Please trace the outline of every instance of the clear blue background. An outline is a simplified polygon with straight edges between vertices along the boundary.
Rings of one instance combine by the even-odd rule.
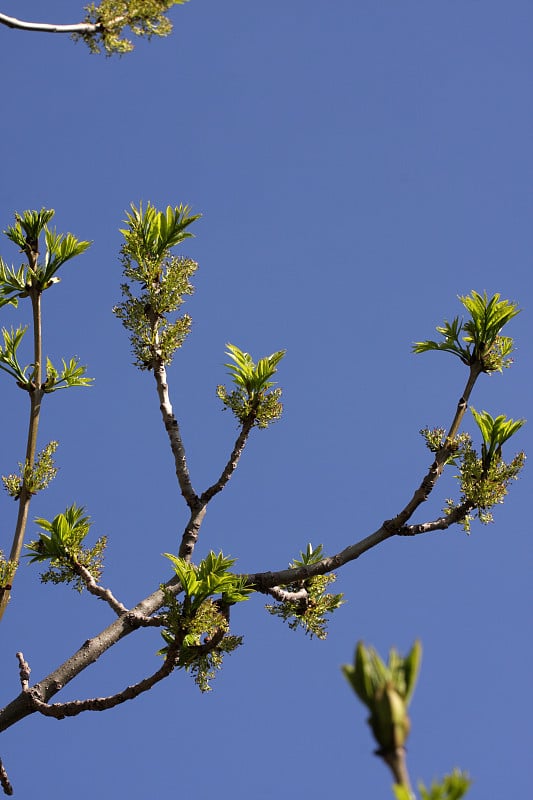
[[[186,519],[152,378],[133,369],[126,334],[110,311],[120,297],[120,225],[131,201],[189,205],[203,216],[182,252],[200,261],[195,295],[186,305],[194,320],[192,334],[170,370],[171,390],[197,492],[218,477],[236,434],[233,418],[221,413],[214,387],[225,379],[225,343],[232,342],[258,357],[287,347],[279,372],[286,407],[282,421],[266,432],[254,432],[235,477],[209,509],[196,555],[219,549],[236,557],[242,572],[283,568],[310,541],[333,553],[370,533],[401,509],[427,469],[429,456],[417,431],[425,425],[449,425],[467,376],[464,366],[447,355],[412,356],[411,342],[433,336],[435,325],[462,312],[456,296],[477,289],[518,301],[524,311],[509,327],[519,346],[512,371],[480,379],[472,399],[474,407],[515,417],[531,416],[532,204],[531,2],[493,0],[284,2],[194,0],[172,12],[176,31],[167,40],[140,43],[123,59],[96,57],[67,37],[0,30],[1,120],[0,228],[10,225],[15,209],[54,207],[58,229],[95,242],[87,254],[64,267],[62,283],[44,296],[45,350],[55,360],[77,354],[96,380],[93,388],[59,393],[46,399],[39,444],[59,438],[59,477],[32,505],[32,516],[52,517],[74,501],[88,507],[96,535],[110,535],[104,583],[131,606],[170,575],[161,552],[176,551]],[[526,470],[492,525],[387,542],[341,571],[336,585],[348,602],[334,615],[326,643],[307,639],[263,612],[259,595],[233,612],[233,630],[245,636],[245,646],[228,658],[211,694],[202,697],[188,676],[178,672],[143,697],[108,712],[57,722],[33,715],[3,735],[0,750],[19,797],[151,799],[160,796],[236,798],[391,797],[389,774],[376,756],[363,709],[339,673],[360,638],[385,652],[394,644],[404,653],[419,636],[424,646],[423,669],[413,703],[408,757],[412,777],[427,782],[459,765],[474,777],[471,800],[530,797],[532,728],[530,605],[531,544],[530,473]],[[39,583],[36,570],[23,564],[1,631],[1,686],[5,703],[19,691],[16,651],[23,650],[37,681],[112,620],[108,607],[88,595]],[[144,631],[119,644],[57,696],[58,700],[114,693],[158,667],[159,633]],[[24,456],[27,399],[6,376],[1,388],[3,426],[0,471],[7,475]],[[81,19],[80,3],[3,0],[0,10],[27,19],[67,23]],[[454,484],[445,478],[416,520],[436,517]],[[17,510],[5,493],[0,499],[3,546],[8,549]],[[531,449],[531,433],[526,427],[506,450]],[[21,257],[4,237],[0,252],[9,263]],[[25,316],[4,308],[0,322],[8,327]]]

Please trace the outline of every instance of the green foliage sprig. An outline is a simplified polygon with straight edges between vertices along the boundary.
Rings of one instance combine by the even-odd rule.
[[[507,419],[505,415],[500,415],[494,419],[487,411],[479,413],[472,407],[471,412],[481,432],[483,440],[482,449],[482,464],[484,469],[488,470],[494,461],[501,458],[502,446],[505,442],[525,424],[525,420],[521,419],[517,420]]]
[[[33,364],[22,367],[18,360],[17,351],[27,330],[27,326],[19,326],[15,331],[12,327],[10,331],[2,327],[2,335],[4,343],[0,348],[0,369],[6,372],[13,377],[21,388],[27,388],[31,386],[33,373],[27,374],[30,366],[33,368]]]
[[[324,640],[327,636],[327,617],[343,604],[343,593],[331,594],[326,592],[327,586],[335,581],[337,576],[333,573],[311,577],[306,580],[287,585],[285,589],[289,592],[298,593],[301,589],[305,589],[305,598],[295,601],[287,600],[274,604],[267,604],[266,608],[269,613],[280,618],[287,623],[291,630],[302,628],[306,634]],[[309,542],[305,552],[300,552],[300,557],[293,560],[289,567],[294,569],[316,563],[324,557],[322,544],[314,549]]]
[[[26,462],[25,464],[19,463],[19,474],[11,474],[7,476],[2,476],[2,480],[4,487],[10,496],[17,500],[19,499],[23,484],[32,496],[46,488],[55,477],[58,470],[55,465],[53,456],[58,446],[58,441],[51,441],[36,457],[34,464]]]
[[[374,648],[365,646],[360,640],[357,645],[353,665],[343,665],[342,671],[358,697],[370,711],[368,722],[379,748],[379,754],[384,755],[404,747],[410,731],[410,723],[407,710],[415,688],[420,667],[422,651],[420,642],[416,641],[411,650],[405,658],[401,657],[395,648],[390,649],[388,664],[384,663]]]
[[[179,642],[177,665],[192,674],[196,683],[202,692],[211,691],[210,681],[215,677],[216,671],[221,668],[224,654],[234,651],[242,642],[242,637],[229,635],[228,610],[231,605],[247,600],[254,590],[246,584],[245,579],[230,572],[234,559],[210,552],[206,558],[197,566],[171,554],[164,554],[170,561],[183,589],[184,599],[180,602],[168,590],[163,589],[167,606],[166,627],[161,633],[166,645],[158,653],[164,655]]]
[[[426,788],[422,781],[418,784],[421,800],[460,800],[464,797],[472,783],[468,775],[456,769],[450,774],[445,776],[439,781],[433,781],[430,788]],[[413,795],[405,786],[395,785],[393,788],[396,800],[413,800]]]
[[[54,210],[44,208],[39,211],[26,210],[21,214],[15,214],[15,224],[4,231],[7,237],[19,247],[28,257],[29,263],[17,269],[10,267],[0,258],[0,306],[10,304],[17,306],[19,298],[27,297],[32,292],[40,294],[61,280],[55,275],[63,264],[86,251],[92,243],[79,240],[70,233],[63,235],[49,229],[47,224],[55,214]],[[39,249],[39,237],[45,232],[46,251],[43,263],[35,262]]]
[[[188,0],[102,0],[101,4],[91,3],[84,7],[87,13],[85,21],[95,26],[93,30],[73,34],[73,38],[85,41],[92,53],[97,54],[104,50],[107,56],[115,54],[121,55],[132,51],[134,46],[131,40],[123,36],[123,31],[129,27],[133,35],[150,39],[152,36],[165,37],[171,33],[173,26],[166,14],[174,5],[184,4]]]
[[[470,445],[465,450],[459,466],[459,472],[457,476],[461,487],[462,495],[458,503],[449,498],[446,502],[445,513],[450,513],[466,501],[472,502],[475,511],[466,515],[461,522],[465,531],[469,534],[472,520],[477,517],[482,524],[487,524],[493,522],[493,515],[491,510],[495,505],[503,503],[511,481],[517,479],[525,463],[526,457],[523,452],[518,453],[508,464],[500,457],[494,457],[487,468],[482,459]]]
[[[114,308],[114,312],[129,333],[136,366],[142,370],[151,369],[159,361],[166,365],[170,363],[176,350],[182,345],[191,327],[191,317],[186,314],[172,322],[167,317],[177,312],[187,295],[191,295],[194,289],[189,280],[199,265],[190,259],[172,256],[169,250],[193,235],[186,229],[201,215],[191,215],[188,206],[167,207],[166,211],[160,213],[149,202],[145,210],[140,202],[138,209],[132,204],[132,213],[127,214],[127,228],[120,230],[126,240],[121,249],[124,276],[129,281],[120,287],[125,300]],[[133,291],[135,284],[139,285],[140,292]]]
[[[0,550],[0,589],[10,586],[14,575],[17,569],[17,564],[10,560],[6,559],[2,550]]]
[[[525,423],[525,419],[513,420],[501,415],[494,418],[486,411],[478,412],[471,407],[472,414],[482,436],[481,455],[473,448],[471,436],[467,433],[461,433],[447,446],[451,453],[445,462],[456,466],[460,471],[454,476],[458,479],[462,495],[457,503],[449,498],[446,502],[445,513],[449,514],[466,503],[470,504],[474,512],[463,515],[461,522],[464,530],[469,533],[473,519],[477,518],[483,525],[493,521],[492,509],[495,505],[503,503],[511,480],[517,480],[526,460],[525,454],[520,452],[508,463],[502,459],[502,447]],[[440,452],[446,440],[446,431],[442,428],[420,430],[431,452]]]
[[[92,548],[84,547],[84,541],[88,534],[92,524],[83,507],[73,504],[51,521],[41,518],[35,519],[41,530],[39,538],[25,547],[32,552],[27,555],[31,563],[50,562],[50,568],[41,575],[41,582],[64,583],[73,583],[73,588],[80,592],[85,588],[85,584],[76,568],[79,564],[90,572],[95,581],[99,579],[103,568],[103,554],[107,541],[107,536],[100,537]]]
[[[458,297],[470,315],[470,319],[465,322],[457,316],[452,322],[445,321],[444,325],[436,328],[443,338],[440,342],[429,340],[415,343],[413,349],[416,354],[432,350],[438,350],[452,353],[468,366],[478,365],[482,372],[501,371],[512,364],[510,356],[513,350],[513,338],[500,336],[501,329],[520,311],[515,303],[505,300],[500,300],[500,294],[494,294],[490,300],[485,292],[482,296],[473,290],[470,296]]]
[[[280,401],[281,389],[272,389],[274,382],[270,380],[277,371],[277,366],[285,354],[285,350],[279,351],[261,359],[255,364],[249,354],[240,350],[237,346],[227,343],[227,355],[231,358],[233,363],[226,363],[236,388],[230,394],[222,384],[217,387],[217,395],[222,401],[225,407],[232,411],[241,424],[253,417],[253,424],[262,430],[281,417],[283,407]]]

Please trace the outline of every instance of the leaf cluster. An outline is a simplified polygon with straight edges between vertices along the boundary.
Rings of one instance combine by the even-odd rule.
[[[266,609],[271,615],[279,617],[286,622],[291,630],[302,628],[307,635],[316,637],[323,640],[327,637],[327,617],[343,604],[343,593],[331,594],[326,592],[327,587],[336,580],[336,575],[331,573],[327,575],[318,575],[286,586],[287,591],[295,593],[305,589],[305,597],[300,600],[287,600],[273,604],[267,604]],[[300,552],[300,558],[295,559],[289,566],[294,569],[316,563],[323,558],[323,549],[321,544],[315,550],[309,542],[305,552]]]
[[[525,424],[525,420],[521,419],[517,420],[507,419],[505,415],[500,415],[494,418],[487,412],[483,411],[479,413],[472,406],[471,411],[476,422],[482,434],[483,442],[481,449],[482,455],[481,461],[484,469],[489,470],[494,460],[501,457],[502,445]]]
[[[20,388],[30,391],[35,387],[34,381],[35,367],[33,363],[22,366],[18,357],[18,350],[27,330],[27,326],[20,326],[15,330],[2,328],[3,346],[0,346],[0,368],[14,378]],[[94,379],[86,376],[86,366],[80,364],[76,358],[71,358],[68,363],[63,358],[61,371],[56,369],[51,361],[47,356],[46,365],[46,378],[40,388],[46,393],[51,393],[59,389],[80,386],[89,386]]]
[[[230,393],[222,384],[217,387],[217,395],[222,401],[225,407],[232,411],[242,425],[250,419],[259,429],[264,429],[281,417],[283,407],[280,401],[281,389],[272,389],[274,383],[271,379],[277,371],[277,366],[285,354],[285,350],[279,351],[261,359],[255,364],[250,355],[234,345],[227,343],[227,355],[232,359],[232,363],[226,363],[236,389]]]
[[[470,532],[471,523],[476,516],[482,524],[487,524],[493,521],[491,510],[495,505],[503,503],[510,482],[517,479],[525,463],[525,453],[519,452],[508,464],[496,453],[487,467],[483,459],[470,445],[465,450],[459,465],[459,472],[457,476],[461,487],[462,495],[458,504],[448,498],[445,513],[450,513],[465,502],[469,501],[474,505],[475,513],[466,515],[461,522],[465,531]]]
[[[385,754],[404,746],[410,730],[410,723],[407,710],[414,691],[419,672],[422,652],[420,641],[416,641],[411,650],[406,657],[402,657],[394,647],[390,650],[388,664],[384,663],[373,647],[366,647],[360,640],[357,645],[353,665],[342,665],[343,673],[358,697],[370,711],[368,722],[378,745],[380,754]]]
[[[44,208],[39,211],[26,210],[21,214],[15,214],[15,224],[4,231],[7,237],[25,253],[29,262],[18,269],[8,266],[0,257],[0,307],[7,304],[17,306],[19,298],[27,297],[31,293],[40,294],[60,280],[56,274],[63,264],[86,251],[91,243],[79,240],[71,234],[59,234],[54,230],[49,229],[47,224],[54,215],[54,210]],[[39,252],[39,237],[45,232],[46,251],[43,262],[39,263],[37,259]]]
[[[17,564],[10,560],[6,559],[2,550],[0,550],[0,588],[4,588],[10,586],[13,577],[17,569]]]
[[[460,800],[464,797],[472,783],[467,773],[454,769],[452,773],[443,777],[440,781],[433,781],[430,787],[426,788],[423,783],[419,783],[418,786],[422,800]],[[403,800],[400,794],[397,793],[397,800]]]
[[[201,691],[209,691],[211,681],[222,664],[224,654],[232,652],[242,643],[242,637],[230,636],[227,610],[233,604],[247,600],[253,591],[246,583],[244,578],[233,574],[229,571],[236,560],[211,551],[203,561],[197,566],[171,554],[164,554],[170,560],[184,592],[184,601],[178,601],[167,589],[163,589],[167,606],[166,626],[162,633],[166,646],[158,652],[165,655],[178,644],[177,664],[192,674]]]
[[[167,207],[166,211],[158,212],[149,202],[145,211],[141,203],[137,209],[132,203],[132,213],[127,215],[128,227],[120,231],[126,239],[121,249],[123,273],[128,282],[121,285],[124,300],[114,308],[114,312],[129,333],[136,366],[142,370],[152,368],[159,359],[164,364],[169,364],[175,352],[183,343],[191,327],[191,317],[186,314],[171,323],[167,316],[176,313],[184,301],[185,296],[192,294],[194,290],[189,280],[199,266],[191,259],[171,256],[170,249],[193,235],[186,230],[200,215],[191,215],[188,206]]]
[[[85,21],[97,26],[95,30],[73,34],[73,39],[85,41],[92,53],[97,54],[104,50],[107,56],[131,52],[134,48],[132,41],[122,34],[128,27],[133,35],[150,39],[153,36],[165,37],[171,33],[173,26],[166,14],[174,5],[184,4],[188,0],[102,0],[99,4],[91,3],[84,7],[87,14]]]
[[[472,520],[476,517],[484,524],[493,522],[491,510],[495,505],[503,503],[510,482],[517,479],[525,461],[525,454],[521,451],[507,464],[502,457],[502,445],[526,423],[522,418],[518,420],[508,419],[504,414],[493,418],[487,411],[479,412],[471,407],[472,414],[482,436],[481,455],[473,448],[471,436],[467,433],[460,433],[448,447],[452,451],[446,462],[460,469],[455,476],[460,483],[461,495],[458,504],[451,499],[446,500],[445,514],[449,514],[466,503],[470,504],[475,513],[468,513],[460,520],[465,531],[469,533]],[[443,428],[425,429],[420,430],[431,452],[439,452],[446,442],[446,432]]]
[[[452,353],[468,366],[476,365],[484,372],[502,371],[503,367],[509,367],[512,362],[510,355],[513,350],[513,338],[500,336],[501,329],[520,311],[515,303],[505,300],[500,300],[500,294],[495,294],[489,299],[486,293],[482,295],[473,290],[469,296],[458,297],[471,316],[466,322],[458,317],[454,318],[451,323],[447,321],[436,329],[442,337],[441,341],[428,340],[415,343],[413,349],[416,354],[432,350],[438,350]]]
[[[242,644],[242,637],[228,634],[229,624],[226,615],[220,610],[220,603],[210,598],[205,599],[192,614],[190,608],[186,608],[186,603],[178,601],[168,590],[163,589],[167,606],[166,619],[166,627],[161,633],[166,645],[159,651],[159,655],[165,655],[178,644],[177,666],[192,675],[196,684],[203,693],[211,690],[210,682],[215,678],[217,670],[222,668],[224,655],[232,652]]]
[[[212,551],[196,566],[181,558],[168,553],[164,554],[171,562],[176,575],[179,579],[185,595],[187,612],[193,615],[207,598],[220,595],[223,603],[229,605],[247,600],[254,590],[248,585],[243,577],[234,574],[228,571],[237,559],[226,557],[222,553],[216,554]]]
[[[442,450],[446,446],[451,453],[446,460],[445,464],[457,464],[465,449],[471,441],[471,436],[467,433],[459,433],[452,442],[447,442],[446,431],[443,427],[437,427],[432,429],[426,427],[420,430],[420,434],[425,438],[426,445],[431,452],[436,453]]]
[[[51,441],[36,457],[34,464],[27,463],[23,464],[19,462],[19,473],[1,477],[5,489],[11,497],[18,501],[23,486],[30,495],[34,495],[38,492],[44,490],[56,476],[58,470],[55,465],[53,456],[58,446],[58,441]]]
[[[107,536],[100,537],[92,548],[84,547],[84,541],[91,527],[90,517],[85,515],[85,509],[73,504],[51,521],[41,518],[36,519],[36,523],[41,529],[39,538],[25,546],[30,552],[27,556],[31,563],[49,562],[51,568],[41,575],[42,582],[63,583],[73,583],[76,590],[80,592],[86,587],[80,575],[79,567],[80,565],[90,572],[94,579],[99,580],[103,567],[103,554],[107,541]]]

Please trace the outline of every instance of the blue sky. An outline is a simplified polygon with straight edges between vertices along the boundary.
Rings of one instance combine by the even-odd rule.
[[[78,355],[96,381],[93,388],[53,394],[44,407],[40,444],[59,438],[59,477],[33,504],[32,516],[52,517],[74,501],[87,507],[96,533],[110,536],[104,583],[131,606],[169,576],[162,552],[177,550],[185,515],[151,377],[132,368],[129,342],[110,310],[120,297],[119,230],[130,202],[187,203],[202,217],[182,251],[201,264],[187,309],[194,319],[192,333],[169,372],[173,403],[181,424],[194,486],[201,491],[218,476],[236,436],[233,420],[221,412],[214,388],[225,379],[225,344],[231,341],[257,357],[287,348],[279,373],[285,404],[284,419],[267,432],[255,431],[230,486],[209,508],[196,556],[220,549],[236,558],[242,572],[283,568],[310,541],[333,553],[369,534],[402,508],[429,465],[419,428],[450,423],[467,374],[449,355],[411,355],[411,342],[433,336],[435,325],[462,312],[456,296],[477,289],[517,301],[523,310],[509,327],[518,344],[514,367],[503,375],[481,377],[471,402],[477,409],[531,418],[532,105],[530,88],[532,7],[530,3],[403,1],[314,3],[195,0],[171,13],[176,29],[169,39],[140,44],[124,59],[96,57],[67,37],[0,30],[3,154],[0,185],[0,228],[10,225],[14,210],[55,207],[57,228],[94,242],[88,253],[65,267],[61,284],[44,296],[45,351],[54,359]],[[265,613],[261,596],[236,609],[231,622],[246,644],[228,659],[210,694],[202,697],[190,679],[180,672],[131,704],[62,722],[32,716],[3,735],[0,752],[21,799],[41,796],[146,800],[170,791],[200,798],[217,797],[391,797],[389,774],[375,756],[365,712],[346,685],[338,667],[351,660],[356,640],[407,651],[417,636],[424,644],[422,672],[413,703],[408,758],[412,777],[427,782],[459,765],[474,777],[471,800],[528,796],[533,788],[530,607],[531,537],[528,468],[489,526],[387,542],[340,571],[336,587],[348,601],[333,617],[327,642],[310,641]],[[111,612],[95,598],[38,582],[36,569],[23,565],[2,628],[2,705],[19,691],[15,652],[23,650],[36,682],[111,621]],[[66,688],[57,700],[113,693],[154,670],[159,634],[145,632],[123,642]],[[3,380],[1,473],[9,473],[23,456],[27,408],[19,389]],[[0,11],[34,21],[73,22],[81,17],[78,2],[2,0]],[[454,484],[446,478],[416,520],[436,517]],[[6,494],[0,500],[5,547],[17,515]],[[527,426],[509,445],[508,454],[532,447]],[[20,257],[5,237],[0,252],[9,263]],[[2,326],[25,317],[2,309]]]

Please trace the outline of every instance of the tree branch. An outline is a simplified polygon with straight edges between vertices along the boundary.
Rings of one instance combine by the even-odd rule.
[[[255,423],[256,415],[253,411],[248,416],[242,426],[229,459],[224,469],[219,478],[215,483],[202,493],[200,500],[203,503],[207,504],[215,495],[223,490],[235,471],[247,441],[249,435]]]
[[[25,468],[31,469],[34,467],[42,399],[43,395],[42,340],[41,288],[35,286],[30,292],[32,308],[33,342],[33,373],[31,383],[28,388],[30,401],[30,409],[24,467],[22,471],[22,485],[18,501],[19,505],[16,525],[9,558],[14,570],[9,586],[0,587],[0,620],[2,619],[10,599],[10,594],[16,571],[18,567],[26,530],[32,494],[27,484]],[[38,266],[38,242],[31,242],[27,240],[24,251],[28,261],[30,271],[36,273]]]
[[[328,556],[313,564],[276,571],[260,572],[245,575],[247,583],[258,591],[267,594],[275,587],[275,591],[280,591],[279,587],[337,570],[388,539],[396,535],[410,535],[442,529],[460,520],[459,513],[467,514],[471,507],[464,504],[456,509],[447,517],[428,523],[423,523],[418,531],[417,526],[406,527],[405,523],[420,504],[428,497],[453,449],[453,441],[439,450],[432,465],[411,500],[399,515],[392,520],[386,521],[373,533],[332,556]],[[117,642],[143,625],[142,619],[148,617],[166,604],[163,590],[158,589],[139,603],[129,612],[121,616],[97,636],[89,640],[72,656],[33,688],[45,702]],[[0,711],[0,731],[5,730],[35,710],[28,701],[27,696],[23,693]],[[198,509],[193,511],[183,537],[179,556],[190,559],[188,548],[192,551],[206,509],[205,505],[199,505]],[[457,409],[452,428],[456,431],[466,409],[466,402],[476,378],[471,371],[471,376]],[[178,578],[174,577],[164,586],[176,595],[181,589]]]
[[[421,504],[427,500],[455,448],[455,439],[467,408],[470,395],[476,381],[482,371],[482,365],[477,362],[470,367],[470,374],[462,396],[459,400],[451,426],[443,446],[437,452],[433,463],[419,486],[415,491],[411,499],[400,513],[395,518],[385,521],[384,525],[394,533],[398,532],[406,523]]]
[[[97,583],[90,571],[76,560],[74,558],[72,564],[74,569],[83,581],[89,593],[107,602],[114,612],[119,616],[124,613],[129,611],[121,602],[116,599],[110,590],[103,587]]]
[[[12,29],[37,32],[58,33],[92,34],[99,31],[104,27],[99,23],[52,24],[28,22],[0,13],[0,23]],[[119,17],[113,21],[113,24],[120,24],[125,18]]]
[[[176,642],[176,645],[170,648],[161,667],[151,675],[134,684],[127,687],[122,691],[110,696],[50,704],[41,700],[38,687],[28,688],[28,681],[30,669],[21,652],[17,653],[20,667],[22,692],[27,695],[31,706],[42,715],[59,719],[75,716],[85,711],[100,711],[109,709],[134,698],[151,689],[154,685],[170,675],[176,666],[180,644]]]
[[[466,501],[449,513],[432,521],[424,523],[403,526],[396,534],[400,536],[411,536],[440,530],[444,530],[448,528],[452,525],[461,522],[466,516],[476,505],[470,501]]]
[[[185,450],[181,436],[177,419],[174,415],[169,393],[166,370],[162,361],[158,358],[158,363],[154,365],[153,371],[160,403],[160,408],[164,425],[168,435],[171,449],[174,457],[176,474],[182,494],[189,508],[193,511],[199,506],[199,499],[192,486],[188,469]]]
[[[382,758],[391,771],[395,782],[407,789],[411,796],[414,798],[406,763],[406,752],[404,747],[398,747],[386,752],[379,750],[375,754]]]
[[[9,780],[7,773],[3,764],[2,760],[0,758],[0,784],[5,794],[10,796],[13,795],[13,788]]]

